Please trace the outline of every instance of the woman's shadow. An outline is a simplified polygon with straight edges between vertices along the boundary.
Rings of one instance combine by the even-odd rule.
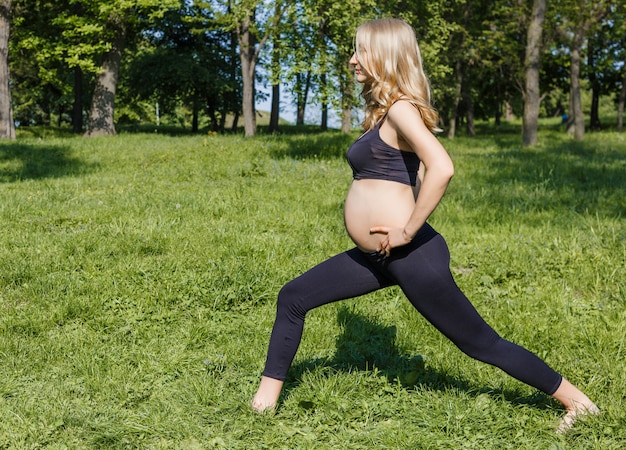
[[[486,386],[479,386],[464,379],[446,374],[429,368],[424,362],[424,358],[420,355],[403,354],[396,344],[397,331],[395,326],[382,326],[370,318],[344,307],[338,311],[337,321],[343,332],[336,338],[336,352],[332,358],[322,358],[305,360],[293,365],[290,370],[289,377],[285,385],[284,395],[289,397],[289,392],[300,384],[303,374],[310,372],[321,366],[330,368],[338,372],[371,371],[376,368],[377,373],[384,375],[392,385],[399,383],[405,389],[423,389],[445,391],[453,389],[469,392],[476,396],[483,394],[504,399],[515,404],[529,404],[541,409],[551,408],[551,399],[539,392],[523,397],[515,391],[496,389]]]

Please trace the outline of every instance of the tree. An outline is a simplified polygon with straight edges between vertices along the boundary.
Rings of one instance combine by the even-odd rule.
[[[541,52],[541,43],[543,23],[545,19],[546,0],[534,0],[532,10],[530,21],[527,32],[525,59],[525,88],[523,93],[524,105],[522,132],[522,138],[523,146],[529,146],[536,145],[538,141],[538,126],[539,108],[541,99],[540,97],[539,68]]]
[[[113,36],[110,41],[110,49],[103,54],[100,73],[98,75],[93,93],[91,107],[85,135],[89,137],[105,135],[112,135],[116,134],[114,119],[114,106],[120,65],[125,44],[127,28],[122,16],[116,13],[112,13],[108,20],[107,27],[109,31]]]
[[[463,122],[472,134],[474,118],[495,117],[497,124],[504,104],[510,103],[516,112],[525,107],[523,145],[533,142],[539,108],[555,110],[567,103],[564,93],[572,88],[572,103],[587,85],[580,81],[587,77],[593,93],[590,123],[599,125],[598,106],[601,95],[614,94],[620,121],[626,94],[618,95],[625,82],[621,64],[624,60],[624,5],[606,0],[556,0],[548,5],[545,28],[531,26],[531,0],[454,0],[450,2],[408,2],[404,0],[306,0],[270,2],[258,0],[111,0],[10,0],[11,11],[10,68],[10,100],[1,102],[3,107],[12,105],[12,118],[25,124],[50,124],[54,116],[60,122],[72,122],[75,131],[82,131],[83,111],[91,106],[86,135],[113,134],[121,110],[126,117],[140,117],[132,111],[148,114],[157,99],[162,112],[182,105],[193,113],[193,127],[197,130],[200,114],[207,112],[213,130],[223,130],[226,113],[235,114],[234,126],[243,110],[247,136],[256,133],[255,103],[257,66],[267,64],[265,72],[273,90],[272,129],[277,128],[280,84],[287,84],[297,105],[297,123],[304,123],[305,108],[311,99],[322,107],[321,126],[326,126],[330,110],[341,112],[343,131],[351,131],[358,88],[347,62],[353,50],[354,31],[358,24],[375,17],[394,16],[403,18],[415,28],[436,106],[440,111],[442,128],[449,120],[451,137]],[[582,118],[582,113],[569,113],[572,120]],[[588,30],[576,41],[580,28]],[[272,56],[264,53],[271,42]],[[150,77],[139,76],[150,70]]]
[[[620,68],[616,62],[622,60],[625,49],[626,39],[626,4],[608,4],[608,14],[593,27],[591,27],[587,41],[587,58],[586,71],[592,93],[592,97],[590,113],[590,130],[597,130],[601,128],[600,111],[600,99],[607,94],[618,93],[621,79]]]
[[[586,31],[586,27],[575,27],[571,41],[570,83],[569,110],[568,132],[573,134],[575,140],[583,140],[585,128],[584,119],[584,114],[582,109],[581,90],[581,53]]]
[[[472,45],[468,42],[472,40],[468,29],[470,13],[470,2],[465,2],[458,6],[447,12],[449,22],[454,24],[454,30],[451,36],[451,51],[454,55],[454,92],[451,105],[447,138],[454,139],[461,112],[461,104],[464,97],[467,98],[467,74],[469,67],[469,56]]]
[[[238,41],[241,64],[243,87],[242,107],[244,120],[244,134],[248,137],[256,135],[256,121],[255,98],[256,91],[255,84],[257,60],[264,41],[262,40],[260,45],[256,46],[256,37],[253,31],[256,19],[255,15],[256,5],[250,9],[243,11],[243,17],[237,23],[235,28]]]
[[[343,132],[352,131],[352,108],[355,102],[354,74],[348,64],[353,47],[354,31],[359,22],[375,14],[372,1],[362,2],[354,0],[339,3],[328,0],[302,0],[295,3],[286,22],[291,25],[285,31],[285,39],[290,45],[291,51],[284,54],[283,68],[285,79],[291,84],[296,110],[296,124],[300,125],[304,124],[305,110],[310,98],[321,106],[320,125],[321,130],[327,129],[330,110],[341,112]],[[387,5],[379,4],[378,11],[382,13]],[[359,21],[355,21],[353,17],[359,17]]]
[[[523,0],[513,2],[499,1],[490,7],[493,12],[489,17],[480,42],[480,64],[485,68],[481,76],[481,91],[484,98],[495,98],[496,123],[498,124],[504,109],[518,108],[522,110],[522,146],[535,145],[538,141],[538,122],[542,98],[541,93],[544,81],[541,70],[545,53],[543,49],[544,25],[546,14],[546,0],[534,0],[530,2]]]
[[[281,63],[284,57],[288,43],[283,40],[283,35],[285,22],[280,17],[276,25],[276,29],[273,34],[272,44],[271,79],[272,90],[271,99],[271,108],[269,128],[269,132],[277,132],[279,128],[280,94],[281,76],[283,72],[281,69]],[[280,10],[281,6],[280,2],[276,2],[275,7],[275,16],[281,16]]]
[[[317,96],[322,108],[321,127],[325,129],[329,104],[342,113],[342,132],[346,133],[352,131],[352,106],[356,103],[354,87],[354,75],[348,62],[353,50],[355,32],[358,22],[353,19],[358,16],[361,22],[373,18],[377,10],[377,6],[373,0],[348,0],[341,2],[329,0],[319,0],[309,3],[308,12],[317,18],[317,28],[319,32],[317,39],[317,65],[319,85]],[[380,9],[386,8],[385,4],[381,2]],[[336,82],[330,82],[333,77]]]
[[[598,24],[607,12],[608,4],[603,0],[592,2],[588,0],[559,0],[554,5],[554,12],[558,34],[562,43],[568,49],[570,56],[570,88],[567,131],[573,135],[575,140],[580,141],[584,139],[585,121],[582,105],[581,90],[582,55],[589,31]]]
[[[464,97],[469,102],[472,89],[471,79],[477,78],[477,66],[475,62],[480,59],[476,45],[480,40],[474,30],[464,30],[463,25],[464,21],[476,16],[481,24],[484,19],[484,2],[467,2],[463,0],[457,0],[449,2],[387,2],[391,11],[399,11],[398,15],[412,25],[416,32],[425,70],[431,82],[433,104],[440,112],[440,128],[448,127],[448,136],[454,137],[461,115],[465,113],[462,106]]]
[[[310,96],[324,105],[327,92],[322,93],[324,84],[323,75],[327,77],[332,76],[332,71],[328,62],[332,50],[328,48],[328,38],[324,30],[326,21],[322,13],[324,8],[318,0],[304,0],[299,2],[292,8],[287,23],[292,25],[285,30],[285,39],[290,45],[290,51],[284,54],[283,68],[285,77],[291,85],[296,109],[296,125],[304,125],[305,114],[311,91],[315,88],[315,94]],[[322,114],[322,127],[324,127],[324,114]]]
[[[4,138],[15,139],[15,126],[13,118],[10,87],[9,66],[9,39],[11,0],[0,0],[0,138]]]
[[[83,104],[85,100],[82,88],[84,79],[86,85],[98,69],[94,58],[106,49],[100,38],[102,29],[87,21],[82,13],[84,8],[81,4],[67,0],[60,0],[53,2],[34,2],[30,0],[14,0],[14,20],[12,28],[11,45],[12,56],[11,65],[15,109],[14,114],[15,119],[25,125],[34,124],[51,124],[52,115],[56,113],[58,125],[71,120],[74,132],[82,133]]]
[[[261,51],[274,31],[286,8],[288,2],[279,0],[274,8],[269,8],[262,0],[229,0],[225,8],[222,6],[220,22],[225,30],[234,32],[237,37],[240,58],[243,90],[242,95],[242,108],[244,120],[244,132],[247,137],[254,136],[256,132],[256,116],[255,105],[256,89],[255,84],[257,63],[258,63]],[[257,20],[258,17],[266,20]]]
[[[622,68],[623,75],[622,82],[622,88],[620,91],[617,103],[617,131],[622,132],[624,121],[624,103],[626,103],[626,60],[624,60]]]
[[[296,109],[296,125],[303,125],[309,92],[313,83],[313,74],[318,48],[316,42],[318,34],[316,27],[311,21],[312,15],[307,14],[307,1],[297,2],[294,8],[290,8],[287,15],[281,41],[286,45],[281,45],[281,65],[275,69],[280,71],[284,79],[290,88]]]
[[[240,104],[238,100],[239,80],[230,76],[237,61],[231,54],[231,34],[216,28],[213,12],[199,3],[182,5],[180,9],[170,11],[154,22],[151,29],[147,30],[145,42],[130,64],[121,85],[126,88],[123,95],[128,104],[136,99],[143,101],[158,102],[161,112],[166,114],[174,111],[176,107],[182,105],[192,111],[192,131],[197,132],[199,128],[199,115],[204,111],[208,112],[212,131],[223,131],[225,115],[238,111]]]
[[[617,77],[616,90],[618,116],[617,119],[617,128],[620,133],[623,129],[623,118],[626,99],[626,5],[622,2],[610,12],[610,17],[614,20],[616,36],[622,36],[618,41],[618,47],[614,53],[615,57],[612,66],[619,67],[617,61],[621,61],[621,70],[617,70]]]
[[[280,81],[275,78],[272,82],[271,107],[269,127],[269,131],[272,133],[279,131],[280,92]],[[278,39],[277,38],[272,53],[272,67],[276,68],[280,67],[280,55],[277,43]]]
[[[85,137],[116,134],[114,119],[114,106],[120,66],[124,49],[128,42],[132,42],[151,21],[165,13],[168,9],[178,6],[178,0],[142,0],[135,2],[129,2],[125,0],[78,0],[84,5],[86,16],[103,29],[101,38],[108,48],[103,54],[93,93],[90,112]]]

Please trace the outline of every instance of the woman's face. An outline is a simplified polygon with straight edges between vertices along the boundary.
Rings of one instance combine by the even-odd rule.
[[[371,76],[367,70],[367,57],[366,53],[363,49],[359,49],[358,53],[355,51],[349,61],[349,64],[354,66],[355,70],[356,78],[357,82],[364,83],[369,80]]]

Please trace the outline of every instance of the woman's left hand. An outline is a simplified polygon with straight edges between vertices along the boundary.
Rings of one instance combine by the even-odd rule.
[[[395,228],[384,226],[378,226],[370,228],[370,233],[373,234],[378,233],[383,235],[383,236],[377,247],[377,251],[386,255],[389,256],[392,248],[403,246],[411,242],[411,238],[406,235],[403,228]]]

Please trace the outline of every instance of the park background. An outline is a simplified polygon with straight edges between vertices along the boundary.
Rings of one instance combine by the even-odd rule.
[[[490,120],[497,124],[521,117],[523,146],[536,145],[539,117],[561,117],[576,140],[583,140],[585,131],[609,126],[621,132],[626,94],[626,15],[624,2],[576,0],[406,2],[398,0],[336,2],[325,0],[286,1],[100,0],[69,0],[65,1],[3,0],[0,4],[0,137],[15,138],[15,127],[40,125],[63,127],[85,136],[114,135],[122,127],[171,126],[195,132],[223,132],[243,126],[246,137],[256,134],[257,104],[270,113],[269,132],[280,130],[280,113],[289,111],[293,125],[317,124],[323,132],[330,124],[348,133],[360,122],[359,89],[347,62],[354,49],[354,31],[361,22],[378,17],[401,17],[415,28],[427,73],[431,80],[433,100],[448,138],[461,134],[476,135],[476,120]]]
[[[0,10],[9,28],[2,81],[2,96],[0,160],[0,449],[110,449],[297,448],[621,449],[626,439],[625,365],[626,313],[626,142],[621,128],[624,98],[624,5],[620,2],[557,1],[553,2],[298,2],[4,1]],[[431,222],[449,241],[454,276],[484,317],[504,336],[532,350],[590,395],[603,411],[560,437],[553,432],[564,411],[552,399],[485,365],[468,359],[425,322],[395,288],[313,311],[276,413],[256,415],[248,407],[260,376],[274,316],[276,293],[285,282],[318,262],[351,246],[342,222],[343,200],[352,176],[344,152],[359,133],[359,90],[347,69],[354,28],[369,17],[402,16],[417,28],[444,131],[439,137],[453,158],[457,174]],[[247,22],[256,60],[252,106],[246,102],[241,46]],[[538,107],[527,112],[527,80],[537,68]],[[530,35],[544,4],[539,47],[528,46]],[[280,111],[292,111],[296,120],[277,120]],[[536,48],[539,65],[526,64]]]

